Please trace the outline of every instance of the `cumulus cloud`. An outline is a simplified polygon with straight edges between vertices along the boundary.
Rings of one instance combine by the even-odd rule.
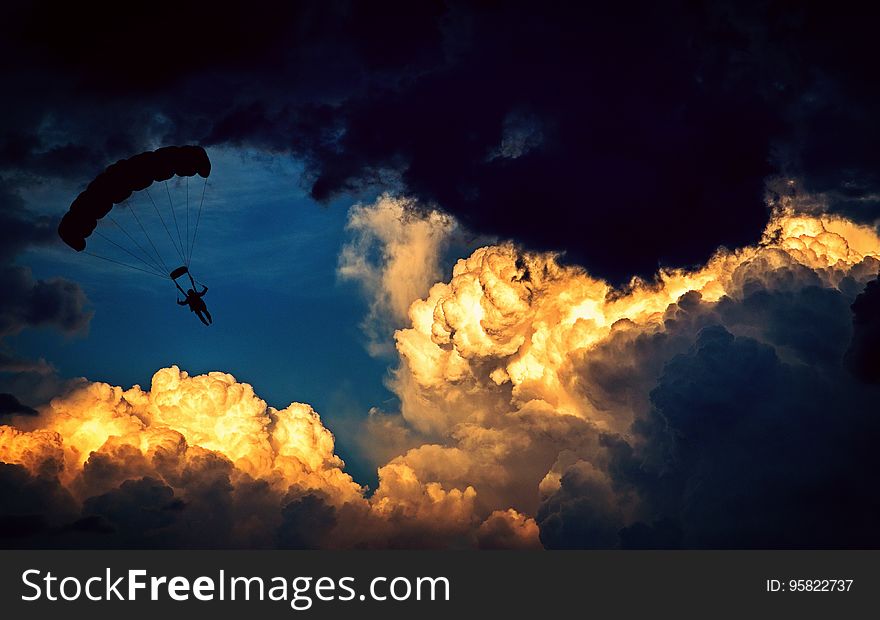
[[[377,355],[394,351],[390,344],[392,330],[404,324],[409,306],[413,300],[424,296],[431,285],[441,278],[440,259],[457,228],[454,219],[438,211],[419,211],[412,200],[385,194],[369,205],[355,205],[349,212],[347,227],[353,238],[342,248],[339,258],[338,274],[341,279],[355,281],[368,297],[370,305],[369,312],[363,324],[371,353]]]
[[[408,429],[411,448],[391,463],[408,466],[421,485],[475,490],[474,509],[482,521],[495,511],[511,508],[536,519],[543,545],[551,547],[752,547],[877,544],[868,523],[876,519],[876,496],[864,474],[875,460],[867,446],[879,436],[872,412],[878,393],[851,378],[842,362],[852,334],[850,304],[877,274],[880,240],[873,229],[839,217],[798,214],[789,199],[773,216],[759,245],[719,250],[702,268],[661,270],[653,281],[635,279],[620,289],[577,268],[562,266],[553,255],[524,252],[512,245],[486,246],[456,264],[451,280],[437,284],[410,308],[411,326],[395,333],[401,363],[392,383],[402,403],[398,424]],[[865,525],[847,528],[848,518]]]
[[[481,524],[478,530],[478,543],[480,549],[540,549],[537,526],[534,520],[523,515],[512,509],[495,511]]]
[[[315,512],[315,501],[330,507],[362,498],[362,489],[342,471],[343,463],[333,452],[333,438],[310,407],[295,403],[280,411],[267,406],[248,386],[221,372],[192,377],[174,367],[156,372],[149,392],[136,386],[128,390],[99,383],[88,384],[55,399],[36,416],[14,418],[11,426],[3,426],[3,462],[25,467],[28,476],[57,485],[77,501],[76,519],[98,519],[103,526],[85,538],[98,544],[129,546],[161,545],[170,546],[271,546],[277,542],[273,534],[302,510]],[[76,544],[84,534],[73,538],[56,529],[51,533],[58,544]],[[310,503],[302,499],[313,492],[319,497]]]
[[[173,366],[155,373],[149,392],[135,386],[127,390],[101,383],[89,383],[58,397],[36,415],[25,411],[12,411],[0,429],[0,459],[4,464],[2,482],[4,497],[19,496],[2,508],[3,537],[13,546],[184,547],[266,547],[305,548],[359,546],[472,546],[478,522],[473,511],[473,489],[443,489],[438,483],[420,484],[408,466],[391,462],[380,471],[382,489],[371,498],[344,470],[344,462],[335,454],[333,437],[310,406],[296,402],[281,410],[266,405],[249,386],[220,371],[193,377]],[[523,518],[507,517],[509,532],[496,524],[486,536],[521,541],[530,531]],[[532,521],[532,542],[537,532]]]
[[[876,546],[877,493],[869,475],[877,464],[877,387],[852,371],[853,349],[866,340],[860,326],[873,294],[880,260],[880,238],[873,229],[838,216],[797,212],[795,199],[779,205],[759,244],[717,251],[705,265],[691,269],[663,269],[651,281],[637,278],[618,288],[580,268],[563,265],[554,254],[528,252],[508,243],[482,247],[456,262],[451,275],[409,305],[407,324],[393,335],[400,362],[389,383],[401,401],[399,412],[371,412],[364,437],[374,446],[379,483],[372,492],[351,479],[335,451],[333,436],[310,406],[298,402],[280,410],[266,405],[250,387],[219,371],[193,377],[173,366],[156,372],[149,390],[82,383],[32,414],[5,415],[0,451],[2,492],[19,495],[0,516],[5,543],[12,546],[498,548],[843,547]],[[381,201],[359,214],[395,228],[401,204]],[[385,275],[379,258],[367,272]]]

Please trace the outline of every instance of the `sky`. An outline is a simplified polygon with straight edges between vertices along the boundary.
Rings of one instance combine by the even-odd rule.
[[[131,2],[122,11],[50,1],[6,3],[1,11],[0,50],[5,97],[0,102],[0,522],[0,544],[14,547],[571,548],[878,548],[876,484],[880,363],[878,160],[880,85],[873,57],[873,9],[716,2],[621,7],[459,2],[257,2],[220,10],[208,3]],[[107,166],[144,152],[182,144],[206,149],[211,174],[158,179],[113,208],[86,240],[86,251],[144,268],[105,236],[139,253],[117,224],[163,256],[162,272],[180,263],[170,238],[187,239],[193,215],[199,222],[190,267],[215,322],[209,328],[178,304],[169,279],[100,260],[65,245],[57,232],[61,217]],[[159,36],[175,26],[187,36]]]

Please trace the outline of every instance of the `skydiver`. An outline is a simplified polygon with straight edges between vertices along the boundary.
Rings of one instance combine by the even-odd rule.
[[[208,288],[204,284],[202,292],[196,292],[192,287],[186,291],[184,300],[177,299],[177,304],[181,306],[189,306],[191,312],[195,312],[202,323],[208,326],[212,324],[212,318],[202,297],[206,294]],[[183,290],[178,287],[181,291]]]

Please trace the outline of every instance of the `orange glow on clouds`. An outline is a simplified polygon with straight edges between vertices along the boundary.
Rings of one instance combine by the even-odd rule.
[[[56,398],[35,417],[20,416],[0,429],[0,460],[24,466],[34,475],[56,477],[80,501],[126,480],[153,476],[186,495],[186,472],[213,457],[230,466],[232,486],[255,480],[266,484],[280,499],[290,492],[319,494],[348,521],[337,533],[333,545],[394,545],[395,536],[419,545],[538,546],[538,530],[533,518],[539,501],[559,487],[561,471],[587,459],[600,486],[602,458],[588,431],[598,428],[626,434],[633,417],[628,405],[597,407],[579,382],[572,365],[615,333],[662,333],[671,307],[686,293],[708,303],[741,296],[744,290],[805,271],[827,286],[837,286],[847,276],[865,280],[877,272],[880,240],[873,229],[833,216],[808,216],[781,209],[772,218],[759,245],[732,250],[721,249],[699,269],[662,269],[653,283],[635,279],[621,291],[577,268],[560,266],[552,254],[524,253],[510,243],[480,248],[456,263],[450,281],[433,284],[426,297],[409,304],[408,325],[394,334],[400,365],[391,384],[403,403],[399,414],[374,413],[367,424],[370,441],[387,444],[394,457],[379,468],[380,485],[371,496],[344,471],[344,464],[334,451],[334,437],[309,404],[295,403],[280,411],[268,406],[250,386],[221,371],[193,377],[173,366],[156,371],[149,390],[92,383]],[[428,254],[442,247],[442,233],[432,234],[429,223],[422,222],[410,242],[430,246]],[[384,305],[396,310],[403,282],[398,277],[376,285],[393,287]],[[369,210],[359,211],[358,219],[400,228],[384,204],[384,217],[371,219]],[[424,256],[426,251],[394,246],[392,256]],[[114,475],[100,478],[93,472],[110,465]],[[448,231],[450,222],[442,218],[435,223]]]

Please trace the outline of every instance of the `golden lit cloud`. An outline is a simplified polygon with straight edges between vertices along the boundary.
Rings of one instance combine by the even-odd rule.
[[[408,199],[386,195],[380,196],[373,204],[353,206],[349,213],[347,227],[353,239],[343,247],[339,257],[338,273],[340,278],[357,282],[370,300],[370,312],[362,325],[370,338],[369,347],[372,354],[390,353],[390,331],[386,328],[389,323],[392,327],[405,324],[408,309],[413,300],[422,297],[431,285],[441,277],[440,257],[456,229],[455,219],[434,209],[426,213],[415,210]]]
[[[136,498],[177,497],[183,512],[203,509],[225,515],[231,543],[243,546],[423,546],[538,547],[540,516],[574,492],[589,497],[588,511],[608,527],[591,533],[604,544],[613,544],[619,526],[640,517],[639,494],[616,486],[613,471],[621,450],[637,449],[632,422],[651,407],[649,395],[667,359],[691,345],[695,332],[757,291],[789,291],[815,287],[856,292],[877,272],[880,240],[873,229],[830,215],[803,215],[784,207],[775,212],[759,245],[717,252],[698,269],[662,269],[653,281],[634,280],[620,290],[574,266],[562,266],[554,255],[523,252],[511,243],[482,247],[456,263],[449,281],[427,286],[440,270],[438,254],[454,224],[446,219],[408,220],[404,203],[385,196],[371,207],[355,207],[350,225],[362,237],[346,248],[340,263],[341,274],[361,280],[379,292],[372,310],[409,323],[393,335],[400,362],[390,384],[401,400],[400,413],[371,412],[367,427],[378,461],[379,486],[371,495],[348,475],[334,448],[334,437],[311,406],[296,402],[281,410],[268,406],[248,385],[221,371],[192,376],[174,366],[155,373],[149,390],[90,382],[54,399],[35,416],[17,416],[0,429],[0,461],[21,466],[36,477],[57,480],[84,508],[110,518]],[[666,338],[663,357],[638,352],[647,339]],[[736,319],[725,323],[734,332],[753,336],[760,327]],[[326,523],[304,540],[301,523]],[[369,263],[365,248],[375,242],[381,258]],[[173,527],[159,519],[159,532]]]
[[[159,370],[154,376],[150,392],[135,386],[128,390],[101,383],[94,383],[53,400],[40,416],[18,421],[21,427],[35,427],[29,432],[5,426],[3,461],[24,465],[35,472],[50,459],[57,461],[62,480],[70,484],[96,455],[106,454],[123,446],[133,448],[148,461],[154,461],[164,452],[210,451],[228,460],[240,472],[268,482],[284,491],[293,486],[305,491],[320,490],[335,504],[361,497],[362,488],[342,471],[344,464],[334,453],[334,439],[310,406],[296,403],[277,411],[255,395],[250,385],[238,382],[229,374],[217,372],[192,377],[175,367]]]
[[[464,420],[485,413],[487,400],[517,409],[533,401],[543,401],[560,413],[578,416],[605,427],[622,430],[629,420],[610,419],[568,390],[563,374],[573,354],[586,351],[607,339],[614,330],[662,330],[666,310],[687,293],[698,293],[705,303],[741,295],[746,284],[769,277],[783,269],[807,269],[825,285],[836,286],[867,258],[880,256],[880,240],[874,230],[834,216],[812,217],[779,210],[772,218],[759,245],[733,250],[721,249],[699,269],[662,269],[652,283],[634,278],[624,290],[618,290],[578,268],[560,266],[554,255],[523,253],[510,244],[480,248],[469,257],[456,262],[450,282],[433,285],[427,298],[414,302],[410,308],[411,327],[397,331],[395,337],[403,365],[395,383],[404,402],[402,413],[409,423],[423,431],[445,433]],[[862,278],[874,272],[873,262],[860,271]]]
[[[447,488],[476,490],[474,503],[479,519],[510,507],[534,517],[541,501],[558,491],[565,471],[588,472],[598,495],[612,497],[607,471],[610,455],[600,435],[612,432],[629,439],[635,415],[648,409],[652,384],[634,385],[644,368],[625,372],[633,353],[619,349],[613,357],[613,375],[591,376],[583,371],[585,364],[601,364],[609,347],[635,346],[641,336],[660,336],[696,302],[708,313],[721,302],[737,303],[752,291],[817,285],[834,289],[852,279],[856,291],[877,273],[880,239],[872,228],[829,215],[807,216],[782,207],[773,216],[759,245],[731,250],[719,249],[704,266],[693,269],[662,269],[653,282],[634,279],[620,291],[576,267],[561,266],[554,255],[523,252],[511,244],[484,247],[456,263],[451,280],[434,285],[425,299],[415,301],[408,310],[412,325],[394,334],[401,362],[392,383],[402,402],[400,427],[411,429],[410,449],[392,462],[399,468],[406,464],[423,488],[435,482]],[[635,508],[619,497],[617,509],[623,519]],[[607,394],[611,380],[620,385],[611,397]],[[379,428],[389,428],[394,416],[388,416]]]

